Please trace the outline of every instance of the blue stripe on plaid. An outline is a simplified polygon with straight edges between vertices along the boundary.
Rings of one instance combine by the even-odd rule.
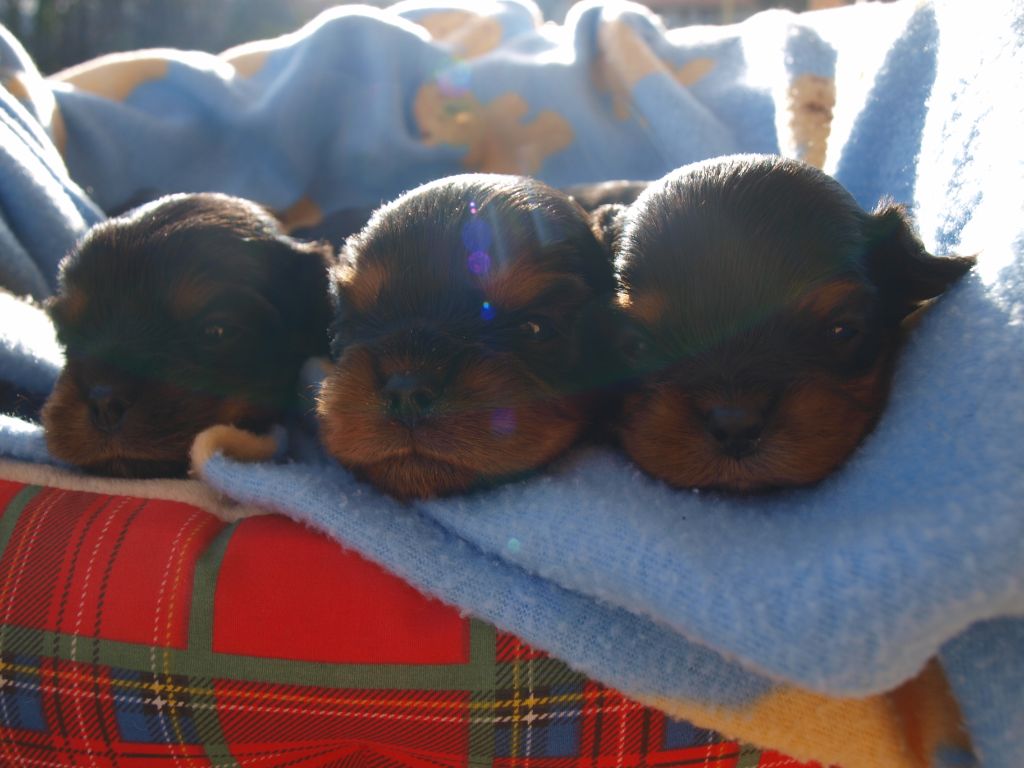
[[[715,732],[695,726],[685,721],[679,721],[665,718],[664,742],[662,746],[666,750],[683,748],[690,746],[702,746],[719,742],[723,739]]]
[[[17,669],[37,668],[37,662],[18,655],[0,655],[0,726],[45,733],[48,729],[43,709],[42,693],[37,674],[30,674]]]
[[[582,710],[584,699],[584,680],[578,682],[536,687],[532,690],[521,688],[516,691],[498,691],[495,716],[501,719],[494,726],[495,752],[496,757],[571,757],[579,755]]]
[[[188,678],[175,676],[161,675],[119,669],[112,671],[111,680],[116,719],[120,735],[123,741],[156,744],[199,744],[201,740],[187,698],[180,693],[190,684]]]

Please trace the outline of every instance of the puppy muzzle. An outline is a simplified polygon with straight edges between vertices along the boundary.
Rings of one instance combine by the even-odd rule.
[[[89,413],[90,422],[98,431],[111,435],[117,433],[123,424],[126,413],[132,404],[132,400],[125,390],[105,384],[94,384],[87,389],[85,399]]]

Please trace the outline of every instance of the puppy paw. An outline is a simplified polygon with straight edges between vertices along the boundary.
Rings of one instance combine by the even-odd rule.
[[[217,453],[236,461],[249,462],[267,461],[278,453],[282,436],[277,429],[265,434],[257,434],[229,425],[219,424],[210,427],[199,433],[194,440],[190,452],[191,474],[201,476],[208,460]]]

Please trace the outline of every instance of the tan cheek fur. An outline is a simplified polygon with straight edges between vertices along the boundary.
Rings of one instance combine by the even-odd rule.
[[[90,424],[87,407],[78,395],[75,387],[66,374],[62,374],[58,379],[54,388],[42,410],[42,418],[48,449],[56,458],[69,463],[79,465],[90,459],[96,450],[90,450],[94,436],[94,430]]]

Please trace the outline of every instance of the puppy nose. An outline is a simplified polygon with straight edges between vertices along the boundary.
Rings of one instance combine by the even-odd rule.
[[[127,399],[118,393],[110,385],[94,385],[88,389],[86,398],[91,422],[99,430],[106,433],[113,433],[119,430],[123,422],[124,416],[129,406]]]
[[[705,416],[707,430],[719,443],[723,452],[736,459],[751,455],[756,451],[764,426],[764,413],[756,408],[738,405],[718,405],[709,409]]]
[[[404,373],[391,375],[383,386],[382,390],[389,414],[405,426],[413,427],[429,415],[437,398],[438,388],[419,374]]]

